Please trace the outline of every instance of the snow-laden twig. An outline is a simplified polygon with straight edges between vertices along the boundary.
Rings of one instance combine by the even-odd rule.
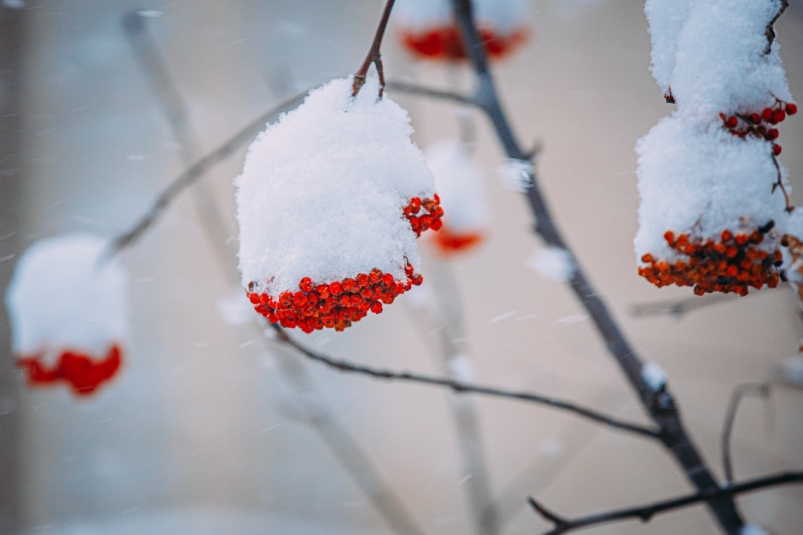
[[[528,501],[533,508],[537,512],[546,520],[554,524],[554,528],[542,535],[557,535],[598,525],[631,519],[639,519],[644,522],[649,521],[655,515],[696,504],[704,502],[710,503],[715,500],[730,499],[737,495],[787,484],[803,482],[803,472],[784,472],[750,480],[724,488],[710,489],[687,495],[642,506],[617,510],[571,519],[562,517],[547,509],[532,497],[528,497]]]
[[[375,368],[335,358],[313,351],[291,337],[279,325],[271,324],[276,331],[280,341],[292,346],[309,358],[339,371],[359,374],[379,379],[394,380],[446,387],[458,393],[472,393],[531,402],[570,412],[610,427],[653,438],[659,438],[659,432],[655,429],[636,424],[625,422],[573,403],[537,394],[484,386],[443,378],[408,372],[399,372],[386,369]]]
[[[666,387],[657,392],[651,389],[642,375],[642,361],[625,337],[612,315],[587,278],[582,268],[564,240],[555,223],[533,172],[526,193],[535,221],[535,230],[548,245],[565,249],[576,267],[569,283],[576,296],[587,311],[612,356],[614,357],[639,397],[645,410],[659,427],[661,440],[698,490],[704,493],[720,489],[713,475],[685,430],[672,394]],[[498,97],[479,33],[473,19],[471,0],[452,0],[454,11],[477,78],[477,90],[474,98],[482,108],[493,125],[498,138],[509,158],[529,161],[529,157],[517,141]],[[724,495],[719,499],[708,502],[712,513],[716,516],[724,531],[736,534],[745,525],[730,495]]]

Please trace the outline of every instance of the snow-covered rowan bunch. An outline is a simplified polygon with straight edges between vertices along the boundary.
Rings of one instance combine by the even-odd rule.
[[[434,176],[436,188],[443,199],[443,206],[447,214],[444,219],[443,228],[431,237],[431,241],[442,255],[450,255],[471,250],[483,241],[487,230],[489,212],[482,188],[482,177],[479,167],[470,159],[464,146],[457,139],[446,139],[432,144],[425,153],[428,165]]]
[[[6,296],[6,302],[12,326],[13,349],[19,367],[25,370],[29,385],[38,386],[66,383],[76,395],[89,395],[117,374],[122,364],[124,346],[128,333],[127,304],[127,274],[116,259],[100,260],[101,255],[107,244],[106,240],[87,234],[74,234],[39,241],[28,249],[19,260]]]
[[[240,227],[240,266],[243,284],[256,311],[286,327],[298,327],[308,332],[326,327],[342,330],[372,311],[378,313],[396,297],[423,279],[416,272],[420,262],[416,249],[416,239],[425,229],[439,230],[443,211],[422,153],[410,140],[411,129],[407,113],[388,97],[377,99],[379,86],[376,78],[369,78],[356,97],[352,97],[352,79],[335,80],[312,92],[299,108],[283,116],[258,137],[249,149],[242,173],[235,181],[237,188],[237,214]]]
[[[647,0],[646,8],[653,46],[653,73],[667,100],[677,104],[677,111],[660,121],[636,146],[639,158],[640,226],[634,245],[640,261],[639,274],[658,286],[670,284],[694,286],[696,294],[733,291],[745,296],[749,287],[777,286],[781,264],[780,244],[791,208],[787,196],[786,171],[775,158],[781,153],[776,124],[798,111],[789,91],[773,33],[768,30],[782,8],[780,0]]]
[[[397,0],[393,17],[403,47],[417,58],[435,60],[459,61],[468,58],[460,31],[454,21],[450,0]],[[529,30],[527,24],[527,6],[524,0],[474,0],[474,13],[480,35],[488,57],[495,59],[507,56],[529,40]]]

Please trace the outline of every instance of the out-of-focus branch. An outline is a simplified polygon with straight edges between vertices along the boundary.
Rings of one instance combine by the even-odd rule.
[[[113,239],[106,254],[111,256],[134,244],[158,219],[178,196],[217,164],[223,161],[253,139],[269,122],[274,121],[284,112],[292,110],[300,104],[309,92],[305,91],[293,96],[259,117],[239,131],[225,143],[198,161],[177,177],[159,195],[149,210],[128,230]]]
[[[763,399],[767,399],[771,393],[771,383],[760,383],[758,384],[747,384],[739,385],[735,388],[727,408],[721,436],[721,448],[723,467],[727,485],[731,485],[733,481],[733,473],[731,447],[731,438],[736,416],[740,402],[744,397],[751,396],[757,396]]]
[[[644,303],[631,305],[630,310],[631,317],[645,317],[669,315],[676,319],[680,319],[688,313],[697,310],[720,304],[726,301],[737,299],[734,295],[722,294],[710,294],[705,296],[674,300],[670,300],[650,303]],[[748,294],[750,296],[755,294]]]
[[[557,535],[598,525],[631,519],[639,519],[644,522],[649,521],[654,515],[700,503],[727,498],[731,499],[737,495],[787,484],[803,482],[803,472],[785,472],[746,481],[742,483],[723,488],[702,491],[692,494],[643,506],[623,509],[572,519],[564,518],[550,511],[531,497],[527,497],[532,508],[546,520],[554,524],[554,528],[542,535]]]
[[[441,100],[444,100],[467,105],[480,107],[479,103],[474,97],[464,95],[451,91],[430,88],[413,83],[396,80],[386,82],[386,90]]]
[[[587,311],[608,349],[637,393],[644,408],[659,427],[661,440],[684,471],[688,479],[701,491],[712,491],[720,487],[685,430],[672,394],[667,387],[654,391],[643,376],[643,362],[629,343],[598,293],[593,287],[559,231],[538,183],[533,166],[526,194],[535,222],[535,230],[547,244],[565,250],[575,269],[569,283],[576,296]],[[484,44],[474,20],[471,0],[452,0],[453,11],[477,79],[476,100],[492,124],[499,140],[509,158],[528,161],[531,155],[526,153],[517,141],[499,99],[486,57]],[[726,534],[737,534],[745,524],[730,496],[707,502]]]
[[[520,392],[471,384],[463,382],[408,372],[398,372],[352,363],[346,360],[334,358],[316,352],[306,347],[291,337],[278,324],[271,324],[277,333],[278,340],[295,348],[310,359],[342,372],[355,373],[379,379],[394,380],[445,387],[449,388],[458,393],[472,393],[531,402],[570,412],[599,423],[618,429],[653,438],[660,438],[660,433],[655,429],[618,420],[598,412],[573,403],[527,392]]]

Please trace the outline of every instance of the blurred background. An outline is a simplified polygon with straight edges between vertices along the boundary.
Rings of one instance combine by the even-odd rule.
[[[132,277],[130,292],[133,331],[121,376],[90,399],[77,399],[64,387],[30,390],[13,364],[5,309],[0,320],[0,533],[394,533],[443,534],[540,533],[549,527],[524,504],[528,493],[567,517],[666,498],[691,490],[684,477],[659,445],[542,407],[508,400],[460,397],[440,389],[343,375],[302,359],[263,336],[264,325],[248,309],[236,272],[236,232],[232,180],[242,167],[245,145],[183,196],[140,242],[121,256]],[[19,255],[40,238],[81,230],[110,237],[126,229],[179,172],[263,113],[296,93],[354,72],[365,56],[382,9],[380,0],[136,1],[3,0],[0,4],[0,290],[4,293]],[[670,110],[649,72],[650,42],[641,0],[539,0],[529,4],[530,43],[494,67],[504,104],[523,143],[544,145],[536,164],[544,191],[571,246],[639,353],[665,369],[689,430],[714,472],[721,478],[720,432],[730,394],[739,383],[768,381],[797,350],[803,329],[796,297],[787,287],[724,300],[696,299],[707,305],[681,314],[634,314],[633,306],[694,298],[690,289],[655,288],[637,276],[632,241],[638,224],[634,142]],[[475,160],[482,168],[492,218],[485,242],[477,250],[444,262],[423,244],[425,286],[344,332],[292,333],[309,346],[329,354],[376,366],[473,378],[477,382],[571,399],[632,421],[646,421],[639,404],[572,294],[527,265],[540,246],[525,199],[496,177],[504,156],[488,123],[477,114]],[[779,385],[769,401],[745,400],[735,423],[733,450],[737,479],[784,469],[803,469],[803,391]],[[775,534],[803,533],[803,488],[785,487],[738,498],[745,517]],[[438,87],[472,86],[469,72],[413,61],[390,29],[383,48],[386,77]],[[390,92],[410,113],[419,147],[458,134],[458,118],[467,114],[451,105]],[[165,114],[165,95],[153,90],[125,30],[150,35],[185,106],[185,122]],[[631,521],[588,532],[630,534],[719,533],[704,507],[659,516],[646,525]],[[803,5],[795,1],[775,26],[793,94],[803,99]],[[796,116],[779,126],[795,202],[803,204],[803,119]],[[122,24],[133,9],[140,27]]]

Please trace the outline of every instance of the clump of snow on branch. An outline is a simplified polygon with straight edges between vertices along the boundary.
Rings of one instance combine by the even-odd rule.
[[[372,76],[353,99],[351,78],[335,80],[312,92],[299,108],[286,114],[260,134],[248,150],[242,174],[235,180],[240,239],[239,258],[243,284],[256,283],[260,289],[275,297],[285,290],[295,291],[302,277],[310,277],[316,284],[335,281],[377,268],[397,279],[405,279],[405,264],[419,265],[414,233],[402,212],[412,197],[432,197],[434,189],[433,179],[422,154],[410,139],[412,128],[406,111],[388,98],[377,99],[379,81]]]
[[[507,159],[497,170],[497,174],[507,188],[519,192],[526,192],[529,188],[531,184],[531,178],[534,168],[531,162],[517,159]]]
[[[453,138],[434,142],[426,151],[425,156],[435,181],[435,186],[441,199],[441,205],[445,212],[443,229],[431,236],[439,250],[446,253],[469,249],[482,241],[488,225],[489,211],[483,190],[482,175],[478,165],[470,159],[463,144]]]
[[[666,374],[661,366],[654,362],[648,362],[643,365],[641,375],[642,377],[652,391],[656,392],[663,388],[666,383]]]
[[[6,296],[6,302],[12,326],[12,348],[17,355],[29,355],[57,348],[69,348],[97,355],[104,354],[112,343],[123,343],[128,337],[127,287],[127,274],[117,259],[106,261],[100,260],[100,256],[107,244],[106,240],[87,234],[73,234],[42,240],[30,247],[20,258]]]
[[[780,0],[648,0],[645,6],[653,45],[653,74],[665,96],[677,104],[677,111],[662,120],[637,143],[639,188],[639,229],[633,245],[642,265],[638,272],[657,286],[672,284],[695,287],[695,294],[717,291],[747,293],[747,286],[778,285],[779,241],[785,231],[789,208],[787,174],[776,158],[781,152],[775,125],[797,111],[787,84],[777,41],[770,43],[767,28],[782,8]]]
[[[122,362],[122,349],[128,337],[127,286],[128,276],[117,259],[100,258],[107,246],[106,240],[87,234],[74,234],[39,241],[29,248],[20,258],[6,296],[6,301],[12,328],[12,345],[19,367],[25,371],[29,384],[33,386],[45,386],[60,383],[67,383],[76,395],[90,395],[118,372]]]
[[[452,3],[448,0],[397,0],[393,12],[393,20],[399,32],[403,46],[417,57],[452,61],[465,59],[467,56],[460,32],[454,21]],[[527,41],[529,34],[527,25],[528,3],[524,0],[473,0],[473,14],[488,55],[492,58],[499,58],[507,55]]]
[[[567,282],[573,275],[576,269],[569,253],[564,248],[553,246],[536,249],[526,262],[527,266],[533,269],[546,279],[561,282]]]

